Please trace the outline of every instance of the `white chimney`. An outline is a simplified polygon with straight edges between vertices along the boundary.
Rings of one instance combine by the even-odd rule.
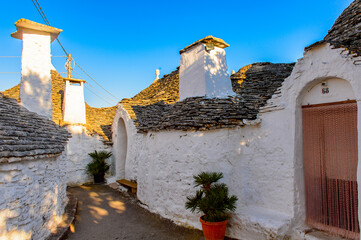
[[[52,68],[51,59],[51,52],[50,45],[58,36],[62,30],[38,23],[25,19],[20,19],[15,24],[17,31],[11,34],[12,37],[23,41],[23,45],[21,61],[21,75],[20,100],[23,106],[32,111],[52,119],[52,95],[51,74],[50,72]]]
[[[180,51],[181,59],[179,77],[179,94],[180,100],[190,97],[201,96],[223,98],[235,94],[232,90],[231,82],[229,77],[224,48],[230,46],[221,39],[210,36],[206,37],[197,41]]]
[[[64,78],[65,84],[64,96],[63,103],[63,121],[67,123],[74,124],[86,124],[86,114],[84,96],[84,85],[85,81],[77,79],[69,78]]]

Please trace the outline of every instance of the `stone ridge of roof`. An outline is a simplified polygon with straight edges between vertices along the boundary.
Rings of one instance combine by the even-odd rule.
[[[318,41],[310,45],[305,47],[304,50],[305,52],[306,50],[306,52],[311,50],[321,45],[326,43],[327,42],[323,40],[319,40],[321,41]]]
[[[172,104],[167,104],[163,102],[158,102],[150,105],[136,106],[132,107],[136,116],[135,121],[138,132],[158,131],[165,130],[202,131],[223,128],[232,128],[245,125],[245,122],[249,120],[256,120],[259,111],[282,85],[283,81],[291,74],[295,63],[285,64],[274,64],[268,62],[264,63],[256,63],[248,65],[242,68],[236,73],[231,76],[232,86],[237,95],[224,98],[191,97]]]
[[[162,102],[165,104],[173,104],[179,100],[179,66],[177,69],[169,74],[165,74],[162,78],[154,82],[148,87],[137,94],[132,98],[125,98],[120,102],[129,115],[131,119],[135,120],[137,117],[133,109],[134,106],[141,106],[150,105],[155,103]]]
[[[305,48],[305,51],[308,51],[322,44],[327,43],[331,44],[335,48],[344,48],[349,50],[349,54],[357,56],[361,56],[361,30],[360,32],[361,24],[361,0],[354,0],[341,14],[336,20],[331,28],[328,32],[324,39],[313,44]]]
[[[224,48],[231,46],[225,42],[225,41],[220,38],[212,37],[214,36],[209,35],[191,44],[179,51],[180,55],[181,54],[191,49],[199,44],[203,43],[207,44],[208,43],[213,43],[215,47]]]
[[[51,157],[59,155],[64,151],[66,143],[71,136],[67,130],[57,125],[52,121],[46,118],[28,110],[20,105],[15,99],[4,97],[4,95],[0,93],[0,163],[16,161],[20,161],[28,159],[37,159],[45,157]]]
[[[97,134],[102,137],[103,137],[105,143],[110,144],[112,140],[112,133],[111,128],[116,111],[118,106],[117,106],[98,108],[93,107],[89,106],[86,102],[86,122],[85,126],[89,134],[94,135],[92,134]]]
[[[20,103],[20,82],[19,84],[11,88],[4,91],[0,92],[1,95],[2,93],[4,97],[16,99],[18,103],[19,101]]]
[[[252,98],[257,100],[262,107],[266,102],[282,84],[283,82],[291,73],[295,64],[296,63],[278,63],[262,62],[258,62],[246,66],[242,68],[236,73],[231,76],[232,85],[233,91],[239,95],[246,100]]]

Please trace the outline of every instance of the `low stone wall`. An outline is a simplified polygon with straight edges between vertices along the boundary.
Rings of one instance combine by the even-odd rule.
[[[62,155],[58,157],[28,160],[10,163],[0,163],[0,239],[35,239],[40,240],[44,239],[52,232],[56,230],[57,224],[61,222],[61,217],[67,202],[66,191],[66,182],[64,169],[65,157]]]
[[[169,131],[149,132],[143,135],[139,142],[133,142],[138,150],[136,154],[128,155],[126,162],[132,162],[134,158],[139,160],[137,172],[138,198],[151,211],[182,225],[190,226],[200,229],[199,214],[193,214],[185,208],[186,197],[195,193],[192,176],[202,171],[220,171],[224,173],[222,181],[228,185],[230,193],[238,197],[237,208],[231,220],[227,235],[237,239],[253,239],[257,240],[270,239],[281,239],[285,236],[290,235],[292,228],[291,223],[294,219],[294,208],[298,206],[294,198],[294,169],[291,152],[292,144],[291,136],[282,137],[282,129],[288,126],[279,119],[287,118],[281,110],[276,112],[267,113],[260,126],[247,126],[230,129],[219,129],[208,131]],[[126,171],[126,175],[132,174]],[[274,142],[278,145],[270,144]]]

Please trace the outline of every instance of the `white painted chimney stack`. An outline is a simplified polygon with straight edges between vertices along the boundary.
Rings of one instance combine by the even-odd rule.
[[[200,40],[199,40],[180,51],[181,57],[179,80],[179,94],[180,100],[190,97],[201,96],[223,98],[234,94],[228,72],[225,52],[224,48],[230,46],[221,39],[212,36],[208,36]]]
[[[86,113],[84,95],[84,85],[85,81],[83,80],[68,78],[64,78],[65,84],[64,96],[63,105],[63,120],[65,123],[76,124],[86,124]]]
[[[52,98],[51,71],[53,67],[51,63],[51,52],[50,45],[58,36],[62,30],[38,23],[25,19],[20,19],[15,24],[17,31],[11,34],[12,37],[23,41],[23,45],[21,61],[21,75],[20,98],[22,105],[31,111],[47,117],[50,119],[52,118]]]

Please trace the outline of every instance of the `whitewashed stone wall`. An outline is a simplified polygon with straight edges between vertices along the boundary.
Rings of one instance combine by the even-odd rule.
[[[41,240],[46,238],[51,232],[55,230],[58,223],[60,223],[64,208],[67,202],[66,192],[65,165],[65,156],[63,155],[57,158],[27,160],[11,163],[0,163],[0,239],[34,239]]]
[[[182,100],[188,97],[200,96],[215,97],[226,97],[234,94],[232,90],[231,82],[229,80],[228,70],[226,60],[226,54],[223,48],[216,47],[208,52],[205,48],[206,44],[203,43],[181,54],[181,59],[179,73],[179,98]]]
[[[74,124],[86,124],[86,113],[84,97],[84,82],[82,81],[77,81],[75,82],[68,79],[66,79],[65,84],[64,96],[63,105],[63,111],[64,115],[63,120],[66,122]]]
[[[304,228],[305,213],[303,167],[301,107],[305,94],[320,81],[342,79],[350,83],[359,107],[361,96],[361,67],[342,49],[332,49],[328,43],[305,53],[303,58],[298,61],[290,77],[286,79],[282,87],[259,113],[260,124],[253,126],[247,126],[240,128],[198,132],[166,131],[137,134],[133,123],[122,108],[118,109],[114,124],[121,116],[126,123],[128,145],[124,176],[138,181],[138,198],[150,210],[183,225],[200,228],[199,216],[191,213],[183,207],[187,196],[194,193],[192,176],[204,170],[221,171],[225,174],[224,182],[229,186],[231,194],[237,195],[239,199],[237,209],[231,220],[227,235],[239,239],[281,239],[285,236],[289,236],[293,239],[305,239],[301,232]],[[361,110],[358,109],[358,125],[361,130]],[[358,166],[358,183],[361,179],[361,170]],[[115,156],[117,144],[113,135]],[[361,146],[361,133],[359,133],[359,146]],[[113,123],[113,133],[118,129]]]
[[[293,160],[295,168],[295,199],[301,204],[295,208],[295,218],[299,223],[301,230],[303,226],[305,215],[303,167],[302,123],[302,115],[301,106],[304,102],[305,96],[310,88],[325,80],[345,80],[351,85],[353,94],[348,90],[348,84],[343,84],[343,88],[337,91],[344,93],[348,97],[356,99],[358,108],[358,128],[361,129],[361,111],[360,107],[361,93],[361,65],[358,65],[360,58],[354,58],[344,49],[338,48],[334,49],[327,42],[305,53],[304,57],[298,61],[290,77],[286,79],[281,89],[281,97],[277,100],[279,105],[284,108],[283,112],[290,116],[289,120],[290,124],[287,132],[294,135],[291,139],[293,147],[292,152]],[[357,170],[358,184],[360,184],[361,176],[360,163]],[[361,132],[359,130],[358,137],[358,145],[360,150],[361,144]],[[318,103],[329,102],[321,97],[317,99]],[[295,231],[294,235],[297,240],[297,231]],[[361,199],[361,195],[359,190],[359,202]],[[338,99],[337,93],[333,96]],[[359,150],[359,160],[361,155]],[[359,218],[360,214],[361,209],[359,209]]]
[[[67,128],[72,136],[69,140],[66,149],[67,163],[66,161],[67,182],[69,186],[73,186],[78,185],[89,182],[93,182],[93,177],[86,173],[86,167],[92,160],[88,153],[94,152],[94,150],[101,151],[103,150],[112,152],[112,147],[104,144],[103,142],[103,138],[97,135],[90,136],[87,132],[86,128],[81,125],[69,125]],[[111,157],[108,162],[114,165]]]
[[[293,214],[294,201],[293,196],[293,167],[290,158],[290,146],[286,138],[282,138],[282,129],[284,125],[280,122],[274,124],[274,119],[280,116],[271,116],[268,120],[262,122],[263,125],[272,125],[273,131],[264,130],[258,126],[250,126],[229,130],[224,129],[220,130],[200,132],[191,132],[169,131],[148,133],[144,139],[144,151],[139,153],[138,184],[138,197],[141,202],[148,206],[150,210],[179,223],[192,226],[200,229],[199,215],[190,213],[184,206],[187,196],[195,193],[192,176],[202,171],[220,171],[224,173],[224,182],[230,187],[230,193],[236,195],[239,199],[236,212],[232,220],[228,235],[242,239],[266,239],[268,234],[283,235],[287,233]],[[270,145],[269,142],[279,142],[278,146]]]
[[[51,120],[52,112],[52,101],[51,78],[50,70],[52,66],[51,61],[51,48],[50,50],[51,38],[50,34],[28,29],[23,29],[22,38],[23,42],[23,46],[21,64],[21,77],[20,98],[22,105],[31,111],[47,117]]]
[[[144,136],[141,134],[137,134],[137,130],[134,124],[134,122],[129,116],[127,112],[123,108],[122,104],[119,104],[112,126],[112,130],[113,150],[113,154],[115,166],[115,174],[117,179],[121,179],[124,178],[132,180],[136,180],[137,179],[139,159],[139,152],[143,152],[143,142]],[[122,127],[118,126],[119,121],[124,121],[126,133],[121,132],[121,128]],[[126,147],[124,147],[124,141],[126,141]],[[123,138],[126,134],[126,139]]]
[[[276,113],[268,113],[267,118],[262,121],[263,130],[259,125],[233,129],[225,129],[210,131],[193,132],[173,131],[151,132],[144,134],[137,134],[133,123],[122,108],[119,108],[115,118],[114,123],[121,117],[127,122],[128,146],[124,177],[138,181],[138,199],[152,211],[183,225],[195,227],[200,229],[199,216],[191,213],[184,208],[186,196],[194,193],[192,176],[202,171],[221,171],[225,174],[224,182],[228,184],[231,194],[237,195],[239,199],[237,209],[232,221],[232,228],[229,228],[229,236],[245,239],[264,239],[272,235],[288,235],[294,212],[294,196],[293,167],[290,154],[292,146],[287,138],[283,138],[283,132],[284,124],[278,120],[283,117]],[[119,165],[116,151],[118,147],[116,138],[113,134],[115,162]],[[280,146],[276,147],[269,142],[278,142]],[[113,124],[113,132],[117,131],[117,126]]]

